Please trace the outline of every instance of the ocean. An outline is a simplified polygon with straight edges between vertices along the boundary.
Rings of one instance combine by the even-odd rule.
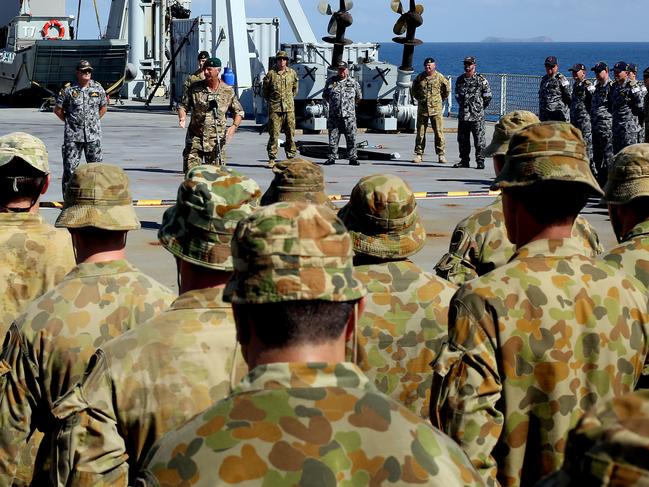
[[[570,78],[568,70],[574,63],[583,63],[589,68],[599,61],[605,61],[611,69],[614,63],[621,60],[638,65],[640,79],[644,69],[649,66],[649,42],[622,42],[616,43],[574,42],[526,43],[513,42],[499,43],[425,43],[415,48],[414,65],[415,71],[421,70],[423,61],[426,57],[435,57],[438,70],[446,75],[456,76],[462,73],[464,57],[471,55],[477,58],[479,72],[485,73],[504,74],[545,75],[543,63],[547,56],[553,55],[558,58],[560,71]],[[401,64],[402,46],[391,42],[381,43],[380,59],[398,66]]]

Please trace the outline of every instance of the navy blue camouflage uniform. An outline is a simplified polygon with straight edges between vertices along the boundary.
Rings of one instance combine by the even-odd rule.
[[[328,162],[335,161],[338,157],[338,147],[342,131],[345,136],[348,152],[348,160],[357,161],[356,138],[356,132],[357,128],[355,107],[357,102],[362,98],[360,84],[349,76],[343,79],[337,75],[327,80],[323,94],[323,98],[328,104],[328,111],[327,128],[329,132],[329,147]]]
[[[571,101],[571,90],[569,80],[561,73],[557,73],[552,76],[544,75],[541,81],[539,89],[539,119],[542,121],[558,121],[569,122],[569,108]]]
[[[615,82],[612,86],[609,99],[609,107],[612,114],[612,126],[613,152],[616,153],[628,146],[637,143],[639,130],[638,123],[638,118],[644,111],[644,101],[642,97],[642,91],[637,81],[627,79],[623,83]]]
[[[89,83],[84,89],[76,81],[68,84],[60,91],[56,99],[56,105],[63,110],[65,120],[64,139],[62,147],[63,165],[63,193],[73,173],[79,164],[82,151],[85,155],[86,162],[102,162],[101,141],[101,128],[99,110],[107,105],[107,96],[101,85],[92,79]]]
[[[595,91],[595,87],[590,80],[585,79],[582,81],[575,81],[572,88],[572,97],[570,107],[570,120],[573,125],[581,131],[585,142],[588,155],[592,169],[594,166],[593,157],[592,127],[590,114],[592,106],[593,95]]]
[[[613,82],[609,79],[605,83],[595,82],[590,111],[592,132],[593,164],[598,182],[603,186],[607,179],[608,169],[612,163],[613,157],[612,132],[612,117],[609,104],[610,94]]]
[[[455,97],[458,103],[458,133],[457,137],[460,155],[460,165],[468,167],[470,158],[470,138],[473,134],[475,157],[478,168],[484,168],[484,160],[483,151],[486,145],[485,124],[485,110],[489,105],[493,97],[488,80],[482,75],[477,73],[470,78],[464,74],[459,76],[455,85]]]

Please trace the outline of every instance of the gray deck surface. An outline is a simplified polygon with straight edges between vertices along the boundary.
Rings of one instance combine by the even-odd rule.
[[[185,130],[178,128],[176,114],[159,105],[146,109],[142,104],[130,102],[121,107],[111,107],[102,121],[104,162],[116,164],[124,168],[130,178],[134,199],[175,199],[178,186],[183,177],[181,153],[184,145]],[[361,167],[348,166],[346,160],[325,168],[327,193],[348,195],[359,178],[368,174],[393,173],[408,181],[414,191],[442,192],[455,191],[486,191],[495,175],[489,160],[486,170],[451,168],[452,164],[459,160],[455,129],[456,119],[445,119],[448,165],[437,164],[432,142],[433,134],[429,134],[427,151],[422,164],[411,164],[414,134],[391,134],[359,133],[356,141],[367,140],[370,145],[382,144],[387,152],[399,152],[402,159],[394,161],[361,161]],[[425,248],[412,259],[426,270],[431,270],[448,247],[450,236],[456,223],[474,210],[493,201],[488,196],[418,200],[418,205],[428,236]],[[53,183],[43,201],[62,201],[61,190],[63,125],[54,114],[27,108],[0,108],[0,135],[15,131],[24,131],[40,137],[48,147]],[[158,245],[156,233],[165,208],[136,208],[142,223],[142,230],[131,232],[128,239],[128,257],[135,265],[161,282],[177,290],[175,264],[171,255]],[[228,165],[256,180],[265,192],[273,173],[265,167],[267,134],[258,135],[257,125],[247,119],[227,149]],[[584,211],[584,215],[597,229],[607,249],[616,244],[606,210],[590,204]],[[42,209],[45,219],[53,223],[59,210]],[[297,135],[298,140],[326,140],[326,134],[318,135]],[[487,136],[490,141],[493,131],[493,124],[488,124]]]

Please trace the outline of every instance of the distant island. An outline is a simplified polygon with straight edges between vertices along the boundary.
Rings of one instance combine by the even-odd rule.
[[[538,43],[542,43],[555,42],[550,37],[544,36],[537,36],[539,37],[525,38],[513,38],[491,37],[487,37],[480,42],[489,43],[497,43],[514,42],[518,43],[527,42]]]

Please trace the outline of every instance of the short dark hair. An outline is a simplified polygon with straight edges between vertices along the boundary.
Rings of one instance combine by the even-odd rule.
[[[631,211],[642,221],[649,220],[649,196],[643,196],[636,198],[621,206]]]
[[[586,204],[592,191],[586,184],[564,181],[543,181],[525,187],[505,189],[506,193],[521,203],[535,220],[540,224],[549,225],[574,221]]]
[[[12,202],[29,199],[35,202],[40,195],[46,180],[47,175],[28,164],[19,157],[14,157],[11,161],[0,168],[0,206],[6,206]]]
[[[260,304],[234,304],[233,308],[237,326],[238,341],[243,344],[249,343],[250,339],[249,330],[253,328],[257,337],[263,345],[271,349],[304,344],[322,344],[339,338],[344,330],[358,301],[336,302],[317,300],[312,301],[296,301]]]

